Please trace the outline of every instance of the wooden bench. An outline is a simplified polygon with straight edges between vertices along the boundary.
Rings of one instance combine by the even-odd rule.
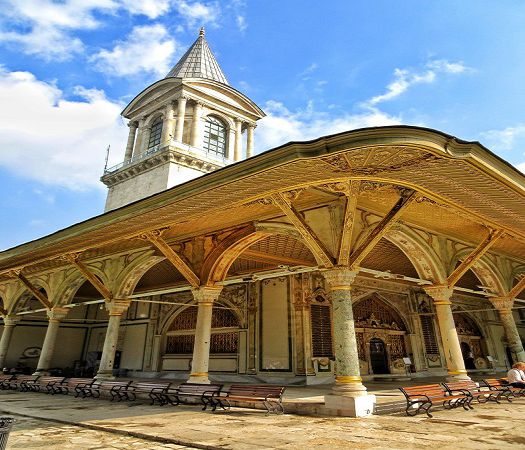
[[[521,396],[525,394],[525,389],[511,386],[506,380],[498,379],[484,379],[480,382],[489,389],[492,393],[492,399],[498,403],[501,398],[505,398],[507,401],[512,402],[511,397]]]
[[[162,404],[170,403],[170,404],[175,406],[181,403],[190,403],[189,399],[198,399],[203,406],[201,410],[206,410],[207,406],[213,406],[212,399],[213,395],[219,393],[224,385],[220,384],[210,384],[188,383],[183,383],[175,388],[167,389],[163,396]]]
[[[406,413],[409,416],[414,416],[423,410],[425,411],[428,417],[432,417],[430,410],[434,405],[439,403],[446,409],[450,409],[461,406],[467,411],[472,408],[469,403],[473,399],[469,394],[463,393],[459,393],[449,394],[443,386],[439,384],[434,384],[430,385],[416,386],[398,388],[405,396],[407,402]]]
[[[8,382],[8,389],[19,390],[23,392],[26,392],[30,390],[28,383],[31,384],[40,377],[39,376],[29,375],[17,375],[16,377]]]
[[[469,407],[471,402],[474,398],[480,403],[484,403],[490,400],[496,401],[493,395],[493,392],[487,389],[486,386],[481,386],[477,383],[471,380],[464,380],[466,381],[461,381],[445,383],[442,383],[448,393],[452,395],[456,393],[466,393],[472,397],[468,405]]]
[[[83,387],[79,390],[83,398],[90,397],[97,398],[101,397],[101,394],[106,393],[110,396],[110,400],[113,401],[116,399],[119,401],[126,399],[126,395],[121,392],[125,392],[128,387],[131,383],[131,380],[127,381],[116,381],[96,380],[91,384]]]
[[[35,392],[44,392],[50,394],[54,393],[53,389],[55,385],[60,385],[65,382],[65,377],[40,376],[39,378],[33,381],[26,381],[25,383],[29,390]]]
[[[15,378],[15,376],[10,374],[0,374],[0,389],[5,390],[5,389],[9,389],[9,382]]]
[[[266,409],[268,414],[272,412],[278,414],[284,413],[284,408],[282,404],[282,396],[285,390],[284,386],[262,385],[237,385],[235,384],[230,386],[229,390],[224,392],[220,392],[212,396],[211,401],[213,411],[219,406],[223,409],[227,409],[231,406],[230,401],[251,402],[259,402],[263,404]]]
[[[151,405],[154,405],[157,401],[161,406],[166,404],[165,400],[165,396],[172,382],[144,381],[140,381],[138,382],[134,382],[125,389],[121,389],[119,392],[123,399],[130,401],[135,401],[137,397],[137,394],[147,394],[151,401]]]
[[[83,389],[92,385],[96,380],[91,378],[68,378],[65,382],[61,384],[57,384],[53,385],[51,394],[62,394],[67,395],[71,392],[75,392],[75,397],[81,395]]]

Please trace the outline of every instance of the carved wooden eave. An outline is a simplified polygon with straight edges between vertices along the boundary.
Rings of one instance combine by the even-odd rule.
[[[477,143],[464,142],[434,130],[403,126],[355,130],[306,142],[292,142],[243,161],[228,166],[160,193],[90,219],[47,236],[0,253],[0,273],[25,266],[32,270],[41,267],[49,267],[51,261],[66,253],[76,253],[96,248],[97,257],[113,251],[131,251],[144,246],[144,242],[134,238],[145,232],[171,225],[169,241],[181,240],[256,221],[275,219],[283,214],[274,206],[263,201],[277,193],[342,181],[356,180],[407,187],[427,198],[429,202],[413,203],[403,218],[403,223],[433,230],[437,221],[428,215],[428,211],[437,211],[452,219],[464,221],[453,227],[442,221],[439,233],[454,237],[463,242],[481,242],[487,234],[487,227],[500,230],[506,234],[491,249],[492,253],[509,255],[519,261],[525,261],[525,176]],[[305,191],[294,205],[299,210],[338,199],[313,189]],[[373,202],[376,197],[392,195],[386,189],[370,192],[367,201],[359,201],[358,208],[368,208],[384,215],[391,208],[392,200]],[[465,229],[462,223],[470,219],[469,228]]]

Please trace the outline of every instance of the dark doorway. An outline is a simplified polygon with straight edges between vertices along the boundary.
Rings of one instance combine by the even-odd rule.
[[[465,342],[461,342],[460,346],[461,346],[462,355],[464,360],[465,368],[468,370],[475,370],[476,368],[474,361],[474,355],[469,345]]]
[[[377,338],[373,338],[370,342],[370,359],[372,371],[375,374],[390,374],[387,355],[385,343],[381,339]]]

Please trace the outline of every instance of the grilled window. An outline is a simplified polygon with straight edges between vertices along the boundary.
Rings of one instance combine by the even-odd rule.
[[[310,308],[311,320],[312,346],[312,353],[314,357],[333,357],[332,330],[330,306],[325,305],[312,304]]]
[[[226,155],[226,128],[221,121],[214,117],[209,117],[205,124],[204,134],[203,145],[204,150],[215,155],[224,156]]]
[[[229,332],[227,333],[215,333],[211,334],[210,349],[211,354],[225,353],[234,354],[238,353],[238,332]],[[194,335],[174,335],[167,337],[166,349],[166,353],[171,354],[192,354],[194,345]]]
[[[151,127],[148,145],[148,149],[152,149],[151,148],[156,146],[156,145],[160,144],[161,137],[163,124],[163,121],[161,117],[158,117],[153,123]]]
[[[423,334],[425,349],[427,354],[439,354],[439,352],[435,334],[432,317],[427,315],[422,315],[420,317]]]

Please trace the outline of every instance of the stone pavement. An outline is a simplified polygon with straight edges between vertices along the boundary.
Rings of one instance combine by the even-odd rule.
[[[8,449],[21,449],[25,450],[53,448],[63,450],[94,449],[100,450],[121,449],[158,450],[175,449],[188,449],[188,447],[172,444],[155,443],[150,441],[129,436],[89,429],[73,425],[58,424],[39,419],[33,419],[14,415],[17,421],[14,429],[9,436]]]
[[[234,408],[229,412],[203,412],[196,406],[161,407],[135,403],[111,403],[105,400],[76,399],[71,396],[51,396],[44,394],[0,391],[0,414],[18,415],[18,421],[11,434],[8,448],[77,449],[141,448],[148,449],[177,448],[181,447],[237,450],[264,449],[325,449],[372,448],[405,449],[417,448],[512,449],[525,448],[525,431],[523,425],[525,414],[525,398],[516,399],[511,403],[474,405],[474,411],[459,409],[448,411],[436,411],[432,420],[423,415],[412,419],[403,415],[380,415],[361,419],[294,415],[268,416],[262,411]],[[384,402],[391,398],[398,400],[399,396],[395,391],[382,388],[377,390]],[[302,398],[308,388],[291,389],[291,397]]]

